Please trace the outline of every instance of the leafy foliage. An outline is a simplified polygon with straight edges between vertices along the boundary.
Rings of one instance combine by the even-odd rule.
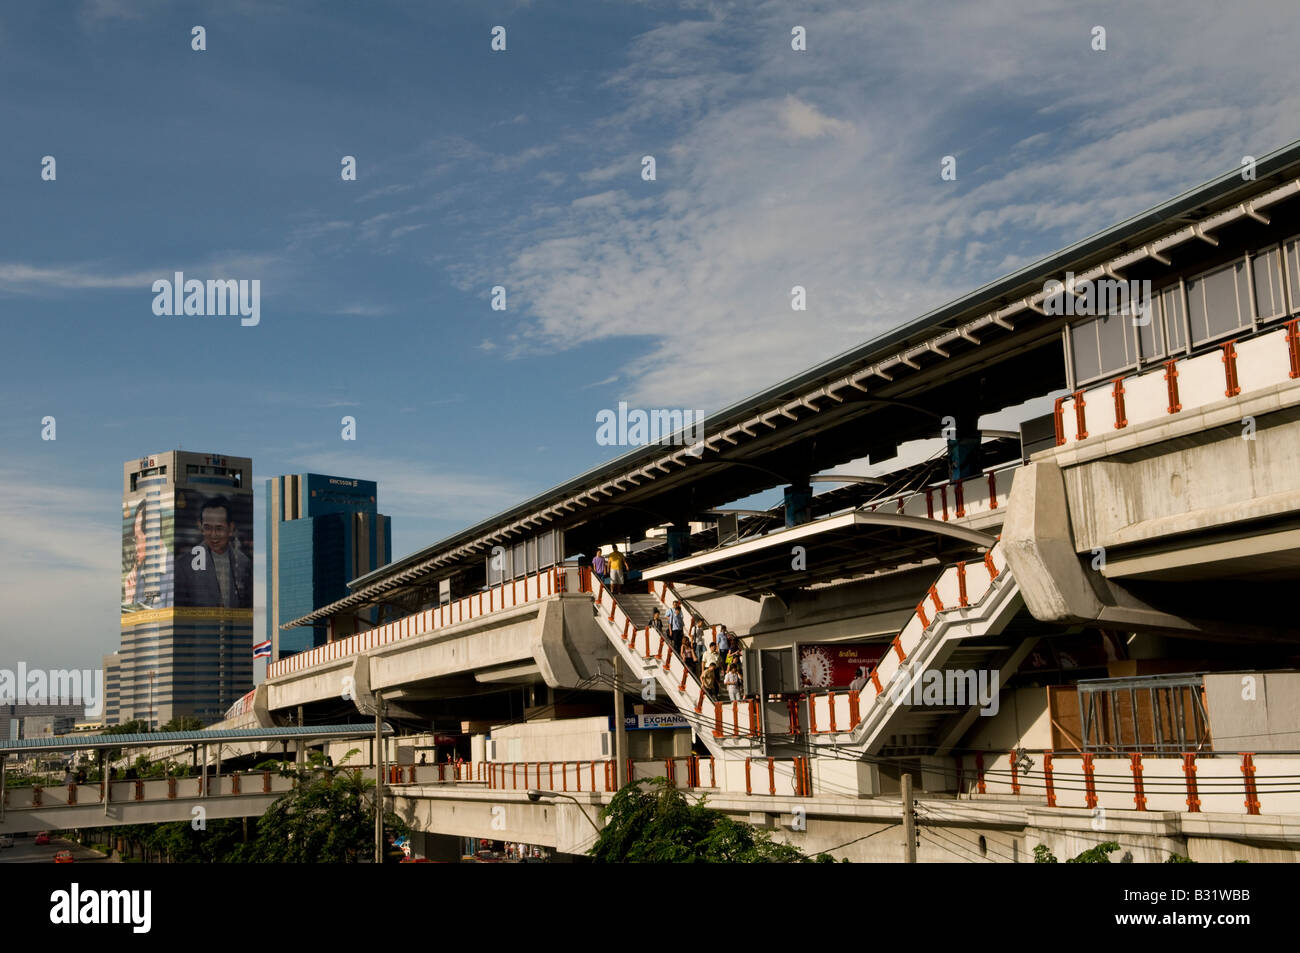
[[[1066,863],[1109,863],[1109,853],[1120,849],[1118,842],[1108,841],[1099,844],[1082,852],[1074,858],[1070,858]]]
[[[1067,863],[1109,863],[1109,853],[1120,849],[1118,842],[1108,841],[1096,845],[1065,861]],[[1034,863],[1058,863],[1057,858],[1045,844],[1037,844],[1034,849]]]
[[[589,853],[596,862],[693,863],[723,862],[738,863],[776,863],[809,862],[813,860],[793,846],[774,842],[771,833],[732,819],[700,802],[693,804],[664,777],[637,781],[621,789],[602,812],[606,825]],[[816,860],[833,861],[832,857],[822,854]]]
[[[257,836],[249,846],[247,860],[255,862],[354,863],[370,857],[373,851],[374,781],[363,777],[360,769],[328,768],[319,753],[314,753],[306,769],[297,772],[286,765],[281,774],[297,777],[297,785],[273,804],[257,822]],[[388,811],[384,818],[385,834],[396,836],[408,834],[410,829],[394,814]]]

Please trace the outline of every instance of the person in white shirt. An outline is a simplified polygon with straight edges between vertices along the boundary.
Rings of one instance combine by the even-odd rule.
[[[728,668],[727,672],[724,678],[724,683],[728,692],[729,700],[734,701],[740,699],[740,691],[741,679],[737,668],[733,666]]]

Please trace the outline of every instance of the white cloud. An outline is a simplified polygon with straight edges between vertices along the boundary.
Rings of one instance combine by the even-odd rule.
[[[702,17],[659,26],[631,43],[625,65],[607,81],[621,96],[620,110],[598,121],[582,183],[611,182],[637,149],[663,156],[656,181],[534,208],[533,226],[508,241],[511,293],[528,307],[503,354],[561,349],[597,339],[652,338],[623,373],[634,382],[629,401],[715,408],[848,348],[1229,168],[1245,153],[1261,155],[1293,138],[1300,92],[1275,78],[1294,74],[1289,46],[1263,25],[1284,15],[1276,4],[1249,3],[1240,15],[1225,19],[1213,4],[1193,5],[1188,15],[1111,5],[1109,52],[1089,50],[1089,27],[1061,0],[1030,14],[1012,0],[956,8],[936,1],[848,9],[815,3],[798,18],[808,29],[809,53],[790,51],[788,6],[708,4]],[[1207,70],[1201,50],[1211,25],[1219,48],[1253,52]],[[457,277],[468,287],[489,284],[490,272],[467,267]],[[958,181],[940,181],[940,158],[958,155]],[[790,311],[792,286],[807,288],[808,311]],[[655,145],[645,145],[644,123],[655,129]]]

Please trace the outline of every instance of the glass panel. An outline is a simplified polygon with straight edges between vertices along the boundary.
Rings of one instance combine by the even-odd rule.
[[[1292,310],[1300,309],[1300,241],[1292,240],[1286,244],[1286,267],[1290,285]]]
[[[1248,329],[1253,327],[1253,313],[1250,298],[1250,285],[1246,270],[1246,263],[1243,259],[1234,266],[1234,276],[1236,284],[1238,321],[1238,327]]]
[[[1204,300],[1204,294],[1202,288],[1203,282],[1200,278],[1186,281],[1188,313],[1192,340],[1193,344],[1198,344],[1209,338]]]
[[[1159,296],[1168,345],[1168,352],[1172,354],[1184,350],[1186,346],[1184,323],[1185,317],[1183,303],[1182,290],[1179,285],[1174,285],[1161,292]]]
[[[1252,264],[1253,278],[1255,289],[1256,312],[1261,321],[1280,316],[1285,313],[1285,305],[1282,290],[1280,266],[1280,249],[1274,248],[1254,257]]]
[[[1090,380],[1100,375],[1096,320],[1089,320],[1073,326],[1070,330],[1076,387],[1080,382]]]
[[[1111,375],[1129,367],[1134,363],[1133,347],[1131,331],[1131,317],[1127,315],[1102,315],[1095,319],[1097,323],[1101,365],[1100,372],[1104,375]]]
[[[510,578],[514,578],[523,575],[526,571],[525,567],[526,565],[525,544],[522,542],[515,545],[513,551],[512,570]]]
[[[1160,306],[1160,295],[1152,294],[1148,307],[1149,320],[1146,325],[1138,325],[1138,329],[1141,353],[1141,360],[1148,362],[1157,360],[1165,356],[1166,350],[1164,342],[1163,323]],[[1143,317],[1139,315],[1138,321]]]
[[[1236,263],[1206,275],[1199,283],[1204,288],[1205,304],[1204,320],[1206,324],[1208,338],[1235,331],[1241,326],[1236,278],[1238,273],[1245,271],[1240,263]],[[1194,326],[1194,336],[1198,329]]]

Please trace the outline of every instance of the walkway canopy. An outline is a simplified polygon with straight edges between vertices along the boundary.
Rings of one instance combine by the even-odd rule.
[[[911,563],[950,562],[981,555],[995,544],[996,538],[968,528],[928,518],[890,513],[856,511],[818,520],[735,543],[647,570],[642,578],[700,586],[726,593],[754,597],[764,593],[796,589]]]
[[[201,730],[119,734],[71,735],[0,741],[0,756],[29,754],[38,752],[127,748],[230,744],[243,742],[341,739],[373,737],[375,732],[374,724],[348,724],[332,726],[321,726],[231,729],[213,731]],[[392,727],[386,724],[382,727],[385,734],[392,734]]]

